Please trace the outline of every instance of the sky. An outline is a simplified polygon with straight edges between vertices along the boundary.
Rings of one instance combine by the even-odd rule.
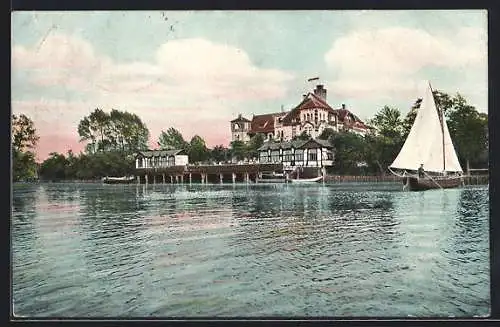
[[[44,160],[50,152],[66,153],[70,149],[77,153],[84,149],[85,143],[79,141],[77,127],[80,120],[98,107],[108,112],[114,109],[136,113],[150,130],[150,147],[155,148],[160,132],[174,126],[188,140],[195,135],[203,137],[210,148],[219,144],[228,146],[231,138],[229,121],[241,114],[250,119],[254,115],[289,110],[299,104],[303,95],[316,86],[307,82],[307,78],[318,77],[327,90],[327,102],[334,108],[344,105],[363,120],[371,119],[384,105],[395,107],[405,114],[422,92],[422,88],[429,80],[434,88],[452,95],[460,93],[481,112],[488,112],[487,42],[487,12],[483,10],[414,10],[398,11],[338,10],[328,11],[104,11],[53,12],[29,11],[12,13],[12,42],[11,100],[13,114],[25,114],[33,120],[40,139],[36,149],[38,161]]]

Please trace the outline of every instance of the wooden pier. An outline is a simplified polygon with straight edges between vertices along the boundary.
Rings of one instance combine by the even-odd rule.
[[[257,177],[260,173],[276,171],[275,172],[283,171],[283,164],[257,164],[231,164],[209,165],[197,165],[175,166],[156,168],[137,168],[135,174],[138,184],[173,184],[196,183],[206,184],[207,183],[227,183],[246,182],[248,183],[255,182]]]

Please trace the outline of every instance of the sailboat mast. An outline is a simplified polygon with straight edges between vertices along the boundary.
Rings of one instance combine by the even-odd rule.
[[[444,126],[444,122],[442,121],[446,118],[444,118],[444,114],[441,108],[439,108],[435,100],[432,88],[430,81],[429,82],[429,88],[430,88],[433,99],[436,106],[437,112],[439,117],[442,135],[442,139],[443,161],[443,174],[444,174],[446,170],[445,147]]]

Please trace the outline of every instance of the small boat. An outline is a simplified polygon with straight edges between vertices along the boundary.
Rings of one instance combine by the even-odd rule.
[[[264,173],[260,175],[261,176],[256,178],[256,183],[285,183],[287,182],[286,175],[283,173],[276,173],[274,172],[270,174],[266,174]]]
[[[135,179],[134,176],[125,176],[123,177],[103,177],[102,179],[103,183],[108,184],[128,184],[133,183]]]
[[[463,185],[463,171],[459,162],[449,131],[444,114],[444,110],[439,110],[435,102],[435,100],[430,82],[427,87],[408,137],[394,161],[388,168],[393,174],[402,178],[403,186],[403,190],[417,191],[441,188],[454,188]],[[419,165],[423,169],[418,175]]]
[[[298,179],[294,179],[292,178],[288,179],[288,182],[293,183],[316,183],[322,181],[323,177],[324,176],[317,176],[319,177],[310,178]]]

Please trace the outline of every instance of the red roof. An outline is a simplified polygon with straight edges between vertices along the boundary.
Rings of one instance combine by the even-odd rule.
[[[339,123],[340,122],[344,123],[345,118],[348,116],[352,119],[352,123],[356,126],[363,128],[367,128],[366,127],[363,121],[358,117],[348,110],[346,109],[337,109],[333,111],[338,115],[339,119]]]
[[[307,95],[298,106],[291,110],[289,114],[284,117],[283,122],[285,124],[291,124],[293,119],[296,117],[301,110],[310,109],[320,108],[321,109],[325,109],[334,114],[336,112],[329,106],[325,100],[318,96],[312,93],[308,93]]]
[[[283,113],[270,113],[272,114],[257,115],[253,116],[253,118],[251,122],[251,128],[250,132],[253,133],[265,133],[274,132],[274,119],[276,115],[279,115]]]

